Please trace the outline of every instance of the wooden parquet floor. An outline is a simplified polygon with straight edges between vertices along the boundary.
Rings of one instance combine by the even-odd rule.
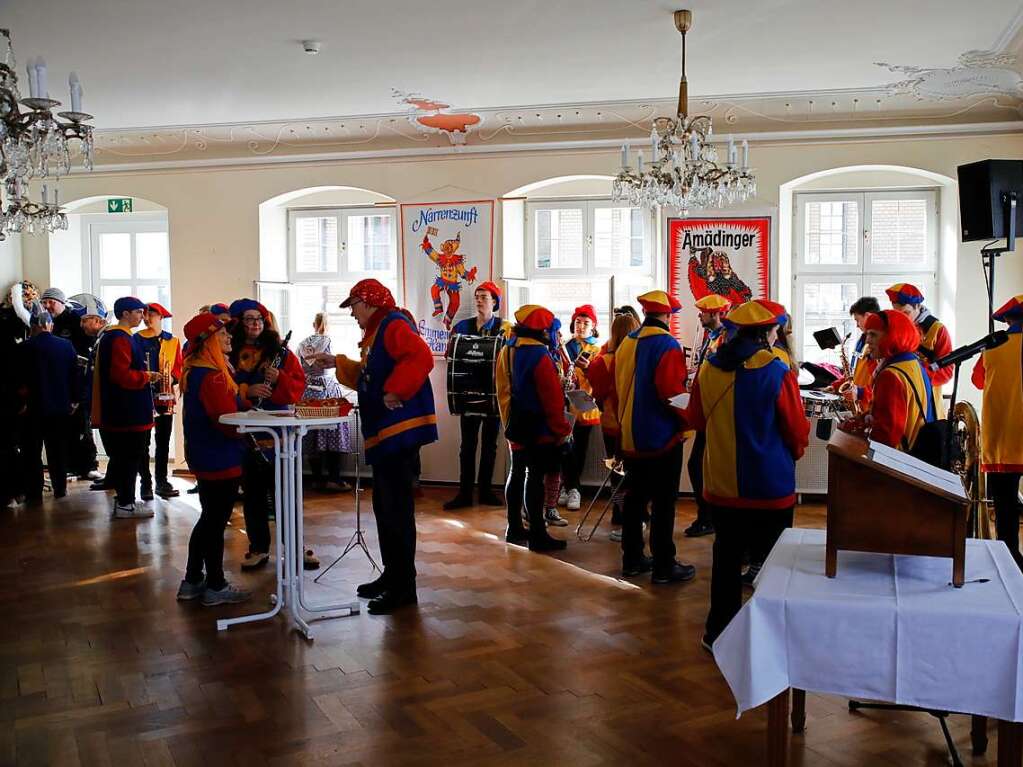
[[[175,602],[189,532],[197,513],[196,495],[160,503],[151,521],[113,521],[106,496],[75,482],[67,500],[0,511],[0,616],[0,765],[239,765],[700,765],[761,765],[767,716],[757,710],[736,721],[733,700],[711,657],[698,647],[708,600],[711,539],[684,540],[680,533],[693,516],[693,504],[680,500],[677,529],[681,557],[699,566],[697,580],[684,586],[652,587],[647,579],[618,582],[619,554],[604,527],[588,545],[573,541],[557,559],[503,544],[503,509],[481,508],[446,514],[439,507],[452,491],[429,487],[418,511],[419,606],[396,616],[357,616],[320,623],[316,642],[308,643],[276,621],[216,632],[214,618],[253,607],[210,608]],[[842,699],[810,695],[806,735],[793,738],[793,765],[945,765],[944,744],[936,722],[925,715],[875,712],[851,715]],[[306,536],[326,564],[343,549],[353,530],[352,495],[308,496]],[[239,507],[227,534],[227,565],[233,579],[257,592],[259,606],[272,588],[272,569],[248,576],[237,569],[246,544]],[[358,555],[336,568],[308,592],[317,600],[350,596],[371,570]],[[952,727],[968,764],[994,764],[995,733],[986,759],[969,757],[968,718],[954,717]],[[800,508],[797,525],[822,526],[823,510]],[[366,516],[369,538],[375,551],[372,517]]]

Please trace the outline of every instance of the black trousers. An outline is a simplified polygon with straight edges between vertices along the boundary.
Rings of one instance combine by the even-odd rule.
[[[1020,553],[1019,529],[1021,508],[1019,500],[1019,486],[1021,473],[987,473],[987,485],[995,507],[997,537],[1006,544],[1018,567],[1023,571],[1023,557]]]
[[[462,415],[460,419],[461,444],[460,449],[460,493],[470,495],[473,487],[477,482],[481,491],[488,492],[492,491],[493,472],[496,459],[497,441],[500,430],[500,419],[495,417],[479,417]],[[476,472],[476,460],[477,444],[480,450],[478,476]]]
[[[703,460],[706,444],[705,432],[698,431],[694,439],[687,465],[688,474],[693,488],[694,497],[697,507],[697,522],[704,523],[711,523],[711,508],[703,496]]]
[[[529,536],[531,540],[544,539],[548,537],[544,519],[545,475],[557,470],[562,458],[562,446],[544,443],[523,448],[526,467],[525,503],[530,522]]]
[[[0,418],[0,508],[12,499],[24,494],[25,484],[25,473],[23,463],[22,435],[25,418],[6,411]],[[0,403],[0,407],[8,408],[11,403]]]
[[[155,474],[156,485],[166,484],[168,480],[169,446],[173,423],[173,415],[159,412],[154,419],[154,427],[153,432],[156,442],[154,458],[155,468],[153,472],[150,471],[149,456],[149,447],[151,440],[147,442],[145,455],[139,470],[142,486],[153,488],[153,479]]]
[[[69,416],[38,416],[29,418],[24,435],[26,481],[25,496],[30,500],[38,500],[42,498],[43,482],[42,450],[45,443],[49,476],[55,497],[61,497],[66,494],[67,476],[67,440]]]
[[[317,451],[309,453],[309,458],[311,473],[311,478],[314,483],[321,483],[327,480],[340,483],[341,479],[340,471],[341,463],[341,453],[332,451]]]
[[[198,488],[201,512],[193,528],[189,541],[185,580],[192,584],[199,584],[205,575],[207,588],[218,590],[225,586],[223,566],[224,534],[238,492],[239,478],[217,480],[198,479]]]
[[[527,469],[527,456],[523,450],[510,450],[510,457],[509,472],[505,487],[505,496],[507,511],[508,527],[517,530],[522,526],[521,513],[524,504]]]
[[[623,562],[627,565],[635,563],[642,558],[644,549],[642,527],[647,505],[651,505],[650,548],[656,570],[669,569],[675,561],[676,548],[673,539],[676,504],[683,459],[683,447],[680,442],[663,454],[654,457],[626,459],[625,464],[627,490],[624,505],[624,517],[622,531]]]
[[[566,490],[579,490],[581,474],[585,466],[591,432],[597,427],[590,425],[582,425],[577,422],[573,428],[573,446],[571,451],[566,457],[563,464],[563,483]]]
[[[259,451],[251,449],[246,452],[243,462],[243,470],[242,485],[244,493],[243,509],[247,535],[249,539],[249,551],[257,553],[269,553],[271,544],[269,524],[269,519],[274,500],[274,466],[272,462],[264,459]]]
[[[107,474],[116,492],[116,500],[119,505],[129,505],[135,502],[135,487],[140,465],[146,454],[149,438],[149,430],[141,431],[121,431],[103,430],[102,435],[103,444],[110,459]]]
[[[70,473],[81,478],[85,477],[88,473],[98,468],[97,451],[93,437],[91,421],[91,405],[87,402],[82,402],[68,420],[68,469]]]
[[[415,561],[416,536],[414,494],[416,448],[397,452],[380,459],[373,464],[373,484],[372,493],[373,509],[377,527],[379,545],[384,566],[383,577],[389,589],[398,590],[415,589],[416,576]]]
[[[743,558],[747,549],[756,552],[766,545],[765,559],[785,528],[793,526],[793,508],[778,510],[754,509],[712,506],[712,516],[715,532],[711,581],[711,593],[710,608],[706,623],[706,634],[712,642],[724,629],[741,608],[742,598],[742,572]]]

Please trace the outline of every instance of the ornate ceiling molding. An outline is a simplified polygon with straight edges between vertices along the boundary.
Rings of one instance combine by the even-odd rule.
[[[1002,97],[1012,99],[1023,97],[1023,77],[1016,68],[1017,58],[1015,54],[1002,52],[973,50],[963,53],[958,60],[958,66],[947,68],[925,68],[876,62],[878,66],[910,76],[906,79],[886,86],[886,91],[893,96],[910,95],[921,101],[952,101],[981,97]]]
[[[410,108],[404,112],[313,120],[95,131],[96,165],[113,169],[126,164],[151,163],[169,165],[261,160],[304,161],[311,157],[422,153],[492,147],[625,142],[647,140],[652,118],[674,110],[673,99],[510,107],[498,109],[450,111],[446,104],[397,92]],[[1018,121],[1023,115],[1023,91],[993,94],[977,86],[977,92],[950,94],[941,98],[921,98],[919,91],[900,83],[886,88],[698,97],[690,98],[694,108],[713,117],[718,135],[837,131],[862,128],[881,129],[921,126],[991,125],[993,130],[1000,124]],[[971,66],[994,62],[1000,68],[1006,59],[1000,53],[989,59],[963,57]],[[420,118],[434,116],[453,117],[455,122],[432,126]],[[913,76],[904,82],[915,82],[921,70],[897,69]],[[467,117],[479,119],[464,124]]]

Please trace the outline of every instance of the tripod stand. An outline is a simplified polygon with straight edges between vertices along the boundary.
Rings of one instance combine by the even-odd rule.
[[[355,484],[354,489],[356,528],[343,551],[337,558],[314,579],[315,584],[319,582],[332,568],[339,564],[346,555],[357,549],[361,549],[372,566],[374,572],[381,571],[367,545],[361,523],[361,469],[358,446],[361,442],[361,431],[359,411],[357,405],[352,411],[355,415],[356,438],[355,448],[350,454],[354,456],[355,462]]]

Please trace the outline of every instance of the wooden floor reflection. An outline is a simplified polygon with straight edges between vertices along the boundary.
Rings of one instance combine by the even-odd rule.
[[[756,765],[762,762],[766,716],[759,710],[736,721],[734,703],[711,658],[699,646],[708,600],[712,537],[689,540],[680,535],[693,516],[693,504],[680,500],[676,533],[681,558],[698,566],[697,580],[686,585],[653,587],[645,577],[619,582],[619,551],[602,528],[590,544],[573,541],[557,559],[503,544],[503,510],[488,507],[448,513],[440,509],[451,490],[429,487],[418,507],[419,607],[396,616],[360,616],[319,624],[316,642],[307,643],[278,621],[215,632],[215,618],[253,607],[209,608],[174,601],[197,504],[196,495],[157,503],[156,517],[139,521],[111,520],[109,498],[75,482],[66,500],[0,511],[3,624],[0,628],[0,764],[37,765],[446,765]],[[937,724],[924,715],[884,712],[850,715],[843,699],[811,695],[806,735],[792,739],[793,765],[945,765],[944,744]],[[353,532],[352,495],[308,495],[306,538],[327,565],[343,548]],[[227,566],[233,580],[256,591],[260,608],[271,590],[272,569],[244,575],[237,568],[246,545],[240,506],[227,533]],[[371,570],[357,551],[307,591],[316,600],[350,596]],[[953,731],[969,764],[990,763],[969,758],[969,718],[952,717]],[[797,525],[823,526],[822,507],[800,507]],[[571,538],[578,513],[565,513],[572,525],[553,534]],[[370,514],[365,524],[375,553],[375,535]]]

